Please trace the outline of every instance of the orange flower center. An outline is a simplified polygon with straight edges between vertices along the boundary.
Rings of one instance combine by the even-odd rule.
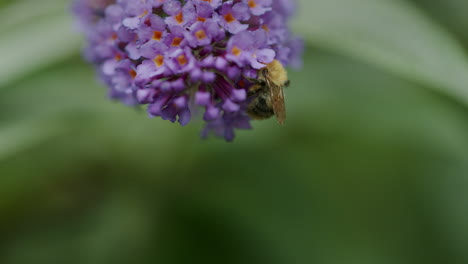
[[[152,39],[160,41],[162,37],[163,33],[164,32],[158,31],[154,31]]]
[[[200,30],[196,32],[195,35],[199,40],[205,39],[207,37],[205,32],[204,30]]]
[[[148,10],[145,10],[144,13],[139,16],[141,18],[145,16],[149,13]]]
[[[187,64],[188,62],[188,61],[185,55],[181,54],[183,55],[178,56],[177,59],[179,64],[182,65],[182,66]]]
[[[251,8],[255,8],[257,5],[255,1],[253,0],[249,0],[248,2],[248,6]]]
[[[236,20],[232,14],[230,13],[226,15],[224,15],[224,17],[227,23],[231,23],[235,21],[236,21]]]
[[[137,74],[135,70],[131,69],[129,72],[129,73],[133,80],[137,75]]]
[[[264,25],[262,25],[262,29],[263,29],[267,32],[269,32],[269,30],[268,26]]]
[[[175,16],[175,20],[176,20],[178,24],[182,24],[184,21],[183,13],[181,11],[179,14]]]
[[[175,37],[173,40],[171,45],[174,46],[179,46],[181,43],[183,39],[178,37]]]
[[[116,61],[120,61],[122,59],[122,55],[118,54],[116,54],[115,59]]]
[[[158,55],[153,59],[153,63],[154,62],[156,66],[161,67],[164,63],[164,56],[160,55]]]
[[[198,16],[197,21],[204,22],[206,21],[206,18],[200,17],[199,18]]]
[[[234,46],[232,49],[232,53],[236,56],[238,57],[240,56],[242,52],[238,47]]]

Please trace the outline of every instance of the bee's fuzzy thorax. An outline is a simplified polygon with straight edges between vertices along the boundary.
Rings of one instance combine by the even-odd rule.
[[[270,81],[274,83],[275,85],[279,86],[283,86],[288,80],[288,76],[287,72],[283,66],[278,60],[274,60],[274,61],[268,64],[266,68],[269,76]]]

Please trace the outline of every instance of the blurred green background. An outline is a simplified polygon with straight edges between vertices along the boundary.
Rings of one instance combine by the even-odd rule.
[[[304,36],[307,44],[303,70],[291,72],[292,85],[287,91],[288,121],[283,128],[274,121],[254,122],[254,130],[238,132],[234,144],[213,138],[206,140],[199,139],[200,121],[184,127],[157,119],[150,120],[145,113],[108,100],[103,86],[97,81],[92,67],[81,60],[82,38],[74,28],[68,0],[0,0],[0,264],[31,263],[170,263],[369,264],[468,263],[468,18],[468,0],[300,0],[301,8],[293,24],[295,32]]]

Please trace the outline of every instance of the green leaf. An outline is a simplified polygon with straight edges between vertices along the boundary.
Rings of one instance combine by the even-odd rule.
[[[54,12],[45,18],[28,20],[30,23],[23,23],[11,30],[2,33],[2,40],[0,43],[0,48],[3,52],[0,62],[0,89],[31,72],[56,62],[77,53],[80,45],[80,34],[73,29],[71,15],[62,10],[60,13]]]
[[[309,42],[321,47],[356,58],[408,79],[422,84],[456,98],[468,105],[468,58],[460,43],[443,28],[414,6],[405,1],[394,0],[299,0],[301,12],[296,23],[296,29],[302,33]]]
[[[461,39],[465,42],[465,48],[468,41],[468,21],[466,18],[466,13],[468,9],[468,1],[464,0],[446,0],[442,1],[424,0],[408,0],[415,3],[419,7],[436,19],[442,24],[448,28],[453,32]]]
[[[0,161],[24,150],[25,149],[32,147],[50,138],[58,135],[65,131],[65,127],[59,125],[59,124],[41,120],[27,121],[17,122],[4,126],[0,126]]]
[[[6,4],[2,4],[0,1],[0,33],[10,30],[15,30],[14,26],[15,27],[20,25],[27,26],[34,24],[34,20],[38,19],[42,17],[46,17],[51,15],[65,12],[69,3],[68,1],[64,0],[43,0],[39,1],[31,0],[19,0],[14,2]]]

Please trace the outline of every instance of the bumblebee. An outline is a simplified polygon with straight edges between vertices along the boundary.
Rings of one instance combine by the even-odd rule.
[[[285,121],[286,117],[285,102],[284,97],[283,88],[289,86],[290,82],[288,78],[287,73],[282,64],[277,59],[272,62],[267,64],[265,68],[259,70],[258,79],[251,80],[254,84],[248,89],[248,96],[254,98],[249,104],[247,108],[247,114],[254,119],[260,120],[269,118],[275,115],[279,124],[283,125]]]

